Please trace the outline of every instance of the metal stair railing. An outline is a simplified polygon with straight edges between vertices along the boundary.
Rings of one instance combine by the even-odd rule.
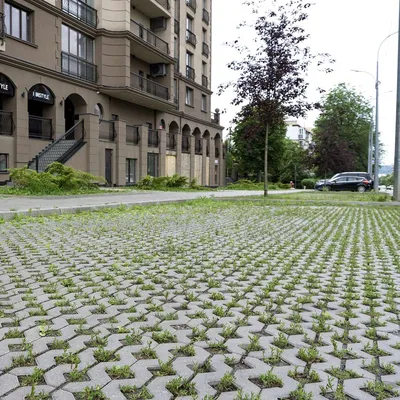
[[[35,169],[38,173],[39,167],[39,158],[40,158],[47,153],[50,149],[54,148],[55,145],[63,140],[77,140],[77,142],[83,142],[85,135],[84,124],[84,120],[80,120],[63,135],[63,136],[56,140],[44,149],[29,163],[28,168],[31,164],[31,162],[35,162]],[[79,139],[75,139],[75,132],[78,127],[81,127],[82,133],[81,131],[81,135]]]

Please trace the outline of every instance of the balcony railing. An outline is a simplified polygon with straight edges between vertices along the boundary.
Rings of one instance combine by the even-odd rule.
[[[188,79],[195,80],[195,69],[189,66],[186,66],[186,76]]]
[[[139,128],[138,126],[134,126],[126,125],[126,143],[137,145],[139,144],[140,140]]]
[[[186,33],[186,41],[195,47],[197,43],[197,39],[195,34],[189,30],[187,28]]]
[[[182,136],[182,152],[185,153],[190,153],[190,137],[186,136]]]
[[[48,140],[52,140],[53,136],[53,132],[52,119],[29,115],[29,137],[32,138]]]
[[[193,10],[195,13],[197,6],[196,0],[186,0],[186,2],[187,6]]]
[[[153,81],[146,79],[143,77],[134,73],[131,73],[131,87],[140,90],[157,97],[167,100],[169,99],[169,92],[168,88]]]
[[[174,33],[177,35],[179,35],[180,29],[179,22],[176,18],[174,21]]]
[[[170,4],[169,0],[156,0],[156,2],[168,10],[170,9]]]
[[[220,114],[215,113],[211,113],[211,122],[217,124],[221,123],[220,122]]]
[[[0,135],[12,135],[14,130],[14,127],[13,116],[12,112],[8,112],[0,110]]]
[[[96,65],[68,53],[62,52],[62,72],[69,75],[86,81],[95,82],[97,81],[97,67]]]
[[[203,8],[202,20],[208,25],[209,25],[210,20],[210,16],[209,12],[205,9]]]
[[[207,57],[209,57],[209,53],[210,53],[209,47],[207,43],[203,42],[202,45],[202,54],[206,56]]]
[[[155,47],[161,51],[167,54],[169,54],[169,48],[168,43],[163,40],[156,35],[152,32],[136,22],[132,20],[131,21],[130,28],[132,33],[136,36]]]
[[[0,13],[0,39],[3,39],[5,35],[5,29],[4,14],[2,13]]]
[[[196,139],[195,144],[195,154],[198,155],[202,155],[202,139]]]
[[[115,126],[114,121],[108,121],[102,120],[100,124],[99,125],[99,138],[103,140],[111,141],[111,142],[115,141],[116,135]]]
[[[85,3],[79,0],[62,0],[62,9],[67,13],[75,17],[88,25],[93,27],[97,27],[97,10],[91,7]]]
[[[208,87],[208,77],[204,75],[202,75],[202,86],[206,87],[207,89]]]
[[[155,148],[159,146],[159,134],[157,130],[153,130],[149,129],[148,132],[148,147],[155,147]]]
[[[168,133],[167,135],[167,139],[166,148],[169,150],[176,150],[176,134],[172,133]]]

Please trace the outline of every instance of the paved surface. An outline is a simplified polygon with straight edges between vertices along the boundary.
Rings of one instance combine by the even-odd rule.
[[[166,202],[190,200],[202,197],[227,197],[248,196],[263,195],[262,191],[232,191],[176,192],[141,192],[133,191],[128,193],[107,193],[96,195],[68,196],[30,197],[0,197],[0,217],[9,218],[16,214],[27,214],[36,215],[65,213],[77,210],[90,210],[108,207],[115,207],[122,204],[127,205],[159,203]],[[299,190],[287,190],[283,191],[271,191],[271,194],[278,194],[299,192]]]
[[[152,207],[122,212],[70,215],[44,220],[23,219],[0,224],[0,399],[5,400],[42,399],[65,400],[122,400],[190,398],[209,399],[353,399],[396,398],[400,376],[400,257],[399,209],[343,207],[312,207],[233,205],[227,207],[217,202],[213,204]]]

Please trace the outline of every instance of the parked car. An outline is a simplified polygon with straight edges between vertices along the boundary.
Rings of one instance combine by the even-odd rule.
[[[370,182],[370,186],[372,189],[373,185],[373,179],[371,175],[369,173],[365,172],[342,172],[344,173],[339,173],[333,176],[332,178],[328,179],[324,179],[317,182],[314,188],[318,190],[322,190],[320,187],[328,182],[336,179],[340,177],[361,177],[366,179]]]
[[[372,186],[372,182],[364,177],[358,176],[344,175],[346,176],[341,176],[335,177],[327,181],[322,181],[320,184],[316,183],[315,189],[319,190],[338,191],[357,191],[360,193],[370,190]]]

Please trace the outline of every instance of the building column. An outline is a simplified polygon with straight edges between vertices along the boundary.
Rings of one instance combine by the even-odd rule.
[[[99,142],[99,117],[93,114],[84,114],[80,115],[80,119],[84,120],[85,139],[84,140],[87,144],[87,161],[88,159],[87,172],[88,172],[96,176],[100,176],[104,177],[104,171],[100,172],[100,165]]]
[[[163,176],[162,177],[166,176],[166,147],[167,135],[167,131],[162,129],[158,129],[159,135],[159,176]]]
[[[190,180],[193,180],[195,177],[195,137],[191,135],[189,136],[190,140]]]
[[[14,106],[13,113],[13,119],[15,125],[13,135],[15,135],[15,167],[20,168],[25,166],[29,163],[30,159],[29,128],[28,99],[28,95],[25,89],[16,88],[14,98],[12,99]],[[22,98],[23,92],[25,97]]]
[[[209,160],[210,166],[209,170],[210,176],[209,181],[210,187],[215,186],[215,140],[214,138],[210,138],[210,150],[209,148],[210,154]]]
[[[206,168],[207,159],[206,155],[207,151],[207,140],[206,138],[202,138],[202,180],[201,185],[205,186],[207,181],[206,178],[207,169]]]
[[[115,120],[116,140],[116,186],[126,186],[126,160],[127,156],[126,153],[126,122],[121,120]]]
[[[182,135],[181,133],[177,133],[175,137],[176,141],[176,173],[177,175],[181,175],[182,154]]]
[[[139,144],[139,180],[140,180],[146,176],[147,176],[148,172],[147,158],[148,148],[148,126],[146,125],[140,125],[139,128],[140,141]]]

